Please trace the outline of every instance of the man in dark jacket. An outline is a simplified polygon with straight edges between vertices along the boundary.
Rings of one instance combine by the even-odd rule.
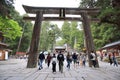
[[[72,57],[74,64],[74,69],[76,67],[77,59],[77,54],[75,52],[72,56]]]
[[[63,72],[63,68],[64,56],[61,52],[61,50],[58,54],[57,59],[59,62],[59,70],[62,74]]]
[[[42,64],[45,58],[44,51],[40,54],[39,55],[39,70],[41,70],[43,68]]]

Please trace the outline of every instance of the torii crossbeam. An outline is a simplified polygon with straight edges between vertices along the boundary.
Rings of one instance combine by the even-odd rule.
[[[27,6],[23,5],[24,9],[25,9],[26,13],[35,14],[38,12],[42,12],[43,15],[46,14],[57,14],[60,16],[56,17],[45,17],[43,16],[43,20],[46,20],[44,21],[48,20],[53,21],[60,20],[64,20],[75,21],[73,20],[78,21],[82,21],[84,20],[80,17],[66,17],[66,15],[80,15],[84,12],[85,12],[89,15],[97,15],[95,14],[99,13],[99,8],[70,8],[56,7],[35,7]],[[35,20],[36,17],[24,17],[25,20]],[[96,18],[92,18],[91,21],[98,21],[100,20]]]

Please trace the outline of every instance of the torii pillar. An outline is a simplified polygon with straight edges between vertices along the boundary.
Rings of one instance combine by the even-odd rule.
[[[95,55],[96,53],[95,48],[94,49],[94,44],[91,31],[90,24],[90,18],[89,20],[87,12],[83,12],[81,15],[83,19],[83,23],[82,21],[83,25],[83,27],[84,33],[85,37],[84,35],[86,44],[85,47],[86,45],[86,50],[88,55],[89,65],[89,67],[92,67],[92,63],[90,59],[90,55],[91,51],[94,51]],[[96,66],[97,67],[99,67],[97,56],[96,54]]]
[[[36,65],[38,58],[38,51],[39,39],[40,35],[41,27],[43,16],[42,12],[37,12],[36,15],[34,27],[32,35],[32,39],[30,47],[28,60],[27,67],[28,68],[33,68],[37,67],[37,63]],[[33,55],[33,53],[34,53],[34,54]]]

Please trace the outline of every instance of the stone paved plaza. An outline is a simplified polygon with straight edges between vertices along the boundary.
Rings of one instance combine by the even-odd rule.
[[[111,66],[107,63],[101,62],[99,61],[100,68],[91,68],[87,66],[89,65],[86,65],[86,67],[81,66],[77,66],[77,68],[74,68],[73,64],[71,64],[71,68],[69,71],[66,67],[66,60],[64,63],[64,72],[62,73],[61,74],[58,70],[58,64],[57,67],[57,71],[56,73],[52,73],[51,64],[49,68],[48,69],[47,64],[44,63],[44,68],[42,70],[38,70],[38,66],[37,68],[26,68],[27,62],[27,60],[25,59],[10,59],[6,61],[0,61],[0,80],[120,80],[120,65],[117,67],[113,66],[113,65]]]

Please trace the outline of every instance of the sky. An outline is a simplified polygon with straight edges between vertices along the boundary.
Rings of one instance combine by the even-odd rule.
[[[34,6],[41,7],[64,7],[73,8],[77,8],[79,5],[80,0],[16,0],[14,1],[15,5],[14,3],[15,8],[20,14],[21,15],[25,14],[26,13],[23,8],[22,5]],[[58,24],[59,28],[63,22],[64,21],[52,21],[52,23],[57,24]]]
[[[79,5],[80,0],[16,0],[13,2],[15,2],[14,6],[15,4],[15,8],[19,13],[20,11],[21,16],[23,14],[25,14],[25,12],[22,6],[23,5],[33,6],[42,7],[72,7],[70,8],[75,7],[77,8]]]

